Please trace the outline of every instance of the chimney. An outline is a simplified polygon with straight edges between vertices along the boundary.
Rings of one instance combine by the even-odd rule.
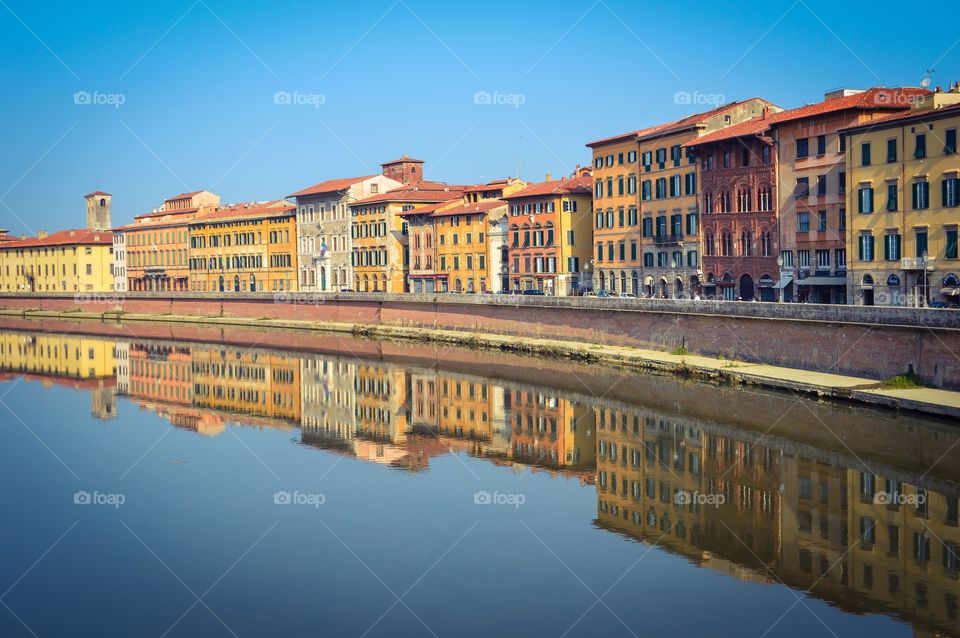
[[[769,107],[765,106],[764,106],[762,110],[762,119],[766,120],[769,114]]]
[[[545,181],[550,182],[548,181],[552,181],[552,174],[550,173],[546,173],[545,176]]]

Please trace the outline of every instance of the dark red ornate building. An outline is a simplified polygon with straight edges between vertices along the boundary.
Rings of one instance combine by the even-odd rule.
[[[769,125],[767,113],[759,117],[709,133],[684,145],[693,148],[700,163],[703,256],[704,296],[731,299],[775,301],[778,276],[777,185],[777,149],[773,139],[764,134]]]

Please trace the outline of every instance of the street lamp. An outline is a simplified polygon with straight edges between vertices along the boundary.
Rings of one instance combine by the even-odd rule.
[[[778,302],[781,303],[783,302],[783,276],[782,271],[784,260],[782,254],[777,256],[776,261],[778,268],[778,280],[777,284],[779,287],[778,298]]]

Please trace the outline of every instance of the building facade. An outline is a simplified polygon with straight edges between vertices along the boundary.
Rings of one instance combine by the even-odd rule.
[[[778,146],[779,168],[778,206],[781,270],[778,286],[782,292],[778,297],[788,301],[844,304],[847,299],[846,262],[847,258],[846,231],[848,212],[844,138],[837,132],[841,129],[867,123],[874,119],[908,109],[912,97],[926,93],[923,89],[896,89],[874,88],[864,91],[842,89],[826,93],[823,101],[777,114],[772,118],[771,131]]]
[[[764,109],[779,110],[764,100],[755,98],[729,104],[671,122],[592,142],[586,145],[593,151],[594,183],[594,232],[596,251],[593,261],[596,288],[616,293],[668,297],[697,292],[701,288],[699,209],[697,185],[697,166],[693,150],[682,146],[702,134],[760,115]]]
[[[354,271],[354,290],[361,292],[381,292],[402,293],[410,290],[409,271],[409,250],[407,222],[402,214],[426,206],[462,198],[462,186],[452,186],[437,182],[417,182],[388,192],[359,200],[350,205],[351,216],[352,260]]]
[[[78,293],[107,292],[114,290],[113,268],[114,264],[112,234],[108,231],[80,229],[60,231],[52,234],[41,231],[36,236],[0,243],[0,290],[7,292],[45,292]]]
[[[537,290],[549,295],[573,295],[592,288],[591,273],[589,266],[593,248],[592,195],[593,179],[590,169],[578,168],[571,177],[555,180],[548,174],[544,182],[535,183],[502,198],[509,206],[509,249],[511,289],[515,291]]]
[[[293,193],[289,197],[295,198],[297,206],[299,285],[300,291],[319,292],[329,292],[351,287],[353,280],[351,257],[352,253],[350,203],[386,192],[400,186],[401,182],[382,175],[366,176],[328,180]]]
[[[203,292],[267,292],[296,291],[298,283],[296,207],[286,199],[230,205],[195,218],[189,222],[189,256],[190,290]]]
[[[778,271],[777,188],[777,146],[767,132],[771,115],[766,111],[764,115],[708,133],[686,144],[684,148],[694,148],[700,169],[703,250],[702,265],[705,276],[703,284],[704,295],[713,299],[776,301]]]
[[[190,289],[188,223],[197,216],[214,211],[220,206],[220,197],[208,191],[197,191],[178,195],[166,200],[157,210],[135,217],[133,223],[116,228],[113,232],[125,235],[122,241],[125,247],[127,284],[128,291],[186,291]]]
[[[960,127],[960,84],[947,91],[916,97],[909,110],[842,130],[849,151],[846,157],[849,218],[847,238],[848,263],[847,278],[849,302],[860,305],[891,305],[922,306],[934,301],[960,303],[960,262],[958,258],[958,227],[960,223],[960,161],[957,154],[957,132]]]

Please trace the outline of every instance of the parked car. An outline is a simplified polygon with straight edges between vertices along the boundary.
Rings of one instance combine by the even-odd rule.
[[[638,299],[638,296],[632,293],[631,293],[622,292],[617,295],[620,298]]]
[[[350,293],[354,292],[352,289],[348,288],[341,288],[339,292],[344,293]]]
[[[928,304],[929,308],[950,309],[960,309],[960,307],[956,304],[951,302],[939,301],[933,301]]]
[[[529,290],[524,290],[522,294],[528,296],[544,296],[545,294],[543,291],[535,289],[527,289]]]
[[[609,291],[605,290],[598,290],[595,294],[596,297],[611,298],[615,296],[614,294]]]

